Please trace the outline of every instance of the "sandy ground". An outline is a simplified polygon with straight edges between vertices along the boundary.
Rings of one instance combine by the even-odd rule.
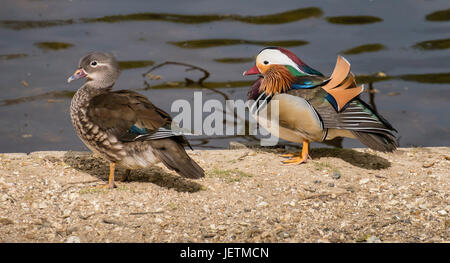
[[[0,154],[0,242],[450,242],[450,199],[450,147],[416,148],[402,148],[392,154],[377,153],[367,149],[312,149],[312,160],[303,165],[281,166],[280,149],[262,149],[240,148],[230,150],[198,150],[188,152],[206,170],[206,177],[199,180],[184,179],[159,164],[152,169],[133,171],[130,182],[119,183],[119,187],[112,190],[96,189],[91,186],[104,184],[108,171],[108,164],[88,153],[70,152],[36,152],[29,154]],[[124,173],[124,169],[118,169],[118,180]]]

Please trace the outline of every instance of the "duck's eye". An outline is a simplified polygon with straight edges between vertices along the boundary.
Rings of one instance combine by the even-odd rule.
[[[262,62],[266,65],[270,63],[268,61],[264,61]]]
[[[98,65],[97,61],[93,61],[89,64],[93,67],[96,67]]]

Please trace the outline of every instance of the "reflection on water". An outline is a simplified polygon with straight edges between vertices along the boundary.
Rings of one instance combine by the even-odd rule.
[[[446,49],[450,48],[450,39],[439,39],[435,40],[432,40],[420,42],[414,45],[415,48],[426,50],[445,49]]]
[[[201,86],[197,83],[188,81],[176,81],[172,82],[166,82],[161,84],[153,85],[148,84],[145,89],[162,89],[185,88],[194,89],[199,88],[235,88],[248,87],[252,85],[254,81],[236,81],[214,82],[204,82]]]
[[[231,14],[229,15],[212,14],[208,15],[185,15],[175,14],[153,13],[141,13],[122,15],[107,16],[93,19],[82,19],[83,22],[104,22],[111,23],[127,21],[164,21],[168,22],[192,24],[193,23],[204,23],[228,20],[254,24],[280,24],[293,22],[312,17],[320,17],[322,14],[322,9],[315,7],[311,7],[307,8],[304,8],[292,10],[280,13],[257,16],[244,16]]]
[[[450,73],[433,73],[431,74],[409,74],[394,76],[388,76],[384,74],[368,75],[357,75],[356,78],[357,83],[371,83],[390,80],[395,79],[399,79],[407,81],[420,83],[437,84],[446,84],[450,83]]]
[[[436,73],[434,74],[410,74],[399,76],[399,78],[403,80],[417,82],[421,83],[440,84],[446,84],[450,83],[450,73]]]
[[[336,16],[334,17],[327,17],[327,21],[330,23],[336,24],[351,25],[356,25],[369,24],[383,21],[381,18],[373,16]]]
[[[227,64],[232,63],[244,63],[253,62],[255,58],[251,57],[250,58],[246,57],[238,57],[234,58],[230,57],[231,58],[216,58],[213,60],[219,63],[223,63]]]
[[[368,84],[362,97],[388,119],[401,132],[402,146],[421,145],[450,145],[450,119],[445,115],[436,118],[436,112],[449,112],[450,96],[450,41],[448,34],[450,11],[447,0],[433,0],[433,7],[426,1],[368,1],[348,0],[345,7],[340,1],[315,1],[313,8],[300,1],[278,2],[262,0],[256,5],[251,1],[242,1],[234,7],[229,2],[216,0],[189,3],[164,1],[156,5],[134,0],[126,1],[112,0],[84,1],[82,6],[72,1],[21,1],[7,0],[0,10],[0,114],[0,151],[24,151],[54,149],[79,150],[84,149],[73,130],[68,112],[71,97],[82,82],[69,86],[65,81],[82,55],[92,50],[112,51],[119,60],[119,66],[124,71],[114,89],[132,89],[140,92],[174,117],[175,112],[170,112],[172,102],[180,98],[193,102],[193,91],[203,91],[203,102],[210,99],[227,100],[245,99],[247,91],[255,79],[242,77],[242,72],[254,65],[254,55],[264,46],[283,46],[289,48],[308,64],[329,76],[333,68],[336,56],[341,53],[348,57],[359,84]],[[196,136],[191,139],[196,147],[219,148],[227,147],[229,141],[258,142],[255,136]],[[353,140],[337,139],[328,145],[351,147],[362,146]],[[400,7],[404,11],[401,15],[394,9]],[[283,141],[280,145],[291,145]]]
[[[148,60],[137,60],[133,61],[118,61],[119,66],[121,70],[133,69],[138,68],[142,68],[154,65],[154,61]]]
[[[431,13],[425,16],[426,20],[431,21],[436,21],[440,22],[445,21],[450,21],[450,9],[445,9],[447,10],[442,10]]]
[[[193,48],[191,49],[200,48],[207,48],[221,46],[237,45],[246,44],[265,46],[274,46],[289,47],[300,46],[308,44],[308,41],[298,40],[290,40],[268,41],[260,41],[237,39],[202,39],[198,40],[193,40],[174,42],[167,42],[181,48]]]
[[[18,53],[16,54],[10,54],[0,55],[0,60],[7,60],[23,58],[29,56],[26,54],[22,53]]]
[[[247,88],[253,84],[254,80],[224,81],[225,82],[203,81],[210,76],[208,75],[200,80],[194,81],[186,78],[182,81],[177,81],[165,82],[158,84],[151,84],[146,80],[144,80],[144,87],[136,90],[150,90],[173,89],[203,89],[201,88],[214,89]],[[409,74],[394,76],[387,76],[386,74],[379,74],[367,75],[357,75],[355,76],[357,84],[369,84],[369,93],[374,94],[375,92],[372,87],[373,83],[395,79],[399,79],[412,82],[434,84],[450,84],[450,73],[418,74]],[[0,106],[8,106],[33,101],[51,99],[57,99],[62,98],[70,100],[75,93],[75,91],[53,91],[37,95],[4,100],[0,101]],[[136,68],[140,68],[141,66],[130,66],[129,68],[120,66],[122,70]],[[122,61],[118,64],[130,63],[132,65],[135,61]],[[153,61],[142,61],[142,64],[149,63],[153,66]],[[148,73],[142,75],[148,78]],[[224,99],[230,99],[225,94]],[[224,95],[221,91],[220,95]],[[398,93],[390,93],[394,94],[398,95]],[[139,65],[139,62],[135,65]]]
[[[1,101],[0,102],[0,107],[4,106],[8,106],[22,103],[41,100],[45,100],[46,99],[51,101],[53,99],[60,99],[62,98],[67,99],[71,99],[75,93],[75,91],[52,91],[50,92],[49,92],[34,96],[30,96],[13,99],[9,99]]]
[[[355,76],[357,84],[358,83],[362,83],[360,84],[367,83],[372,83],[377,82],[390,80],[394,77],[390,76],[385,75],[387,74],[373,74],[371,75],[357,75]]]
[[[367,44],[359,46],[343,51],[341,52],[346,55],[351,55],[363,53],[368,52],[376,52],[385,49],[385,46],[381,44],[377,43],[375,44]]]
[[[37,28],[48,27],[65,25],[69,25],[74,23],[74,20],[70,19],[68,20],[54,20],[38,21],[34,21],[12,20],[4,20],[0,21],[0,25],[11,29],[18,30]]]
[[[192,24],[205,23],[221,21],[236,21],[253,24],[280,24],[289,23],[313,17],[320,17],[323,13],[321,9],[316,7],[310,7],[306,8],[302,8],[279,13],[257,16],[244,16],[232,14],[229,15],[223,14],[191,15],[187,15],[164,13],[138,13],[123,15],[114,15],[97,18],[84,18],[77,20],[70,19],[66,20],[27,21],[11,20],[1,20],[0,25],[9,28],[16,30],[67,25],[70,25],[76,23],[89,23],[100,22],[113,23],[131,21],[161,21],[177,23]]]
[[[38,42],[34,44],[34,45],[44,50],[60,50],[69,48],[73,46],[73,44],[61,42]]]

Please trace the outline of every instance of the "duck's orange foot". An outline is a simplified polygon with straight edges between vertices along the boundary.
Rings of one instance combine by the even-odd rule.
[[[310,157],[311,156],[307,155],[304,157],[299,155],[298,157],[294,157],[287,160],[282,161],[282,164],[285,165],[290,165],[306,163],[308,158],[310,159]]]
[[[300,153],[288,153],[286,154],[281,154],[280,157],[287,158],[299,157],[300,155]]]

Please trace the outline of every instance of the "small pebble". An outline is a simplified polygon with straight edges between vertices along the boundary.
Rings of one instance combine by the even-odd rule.
[[[421,166],[424,168],[428,168],[432,167],[435,163],[436,162],[427,162],[429,163],[425,163]]]
[[[332,178],[338,180],[336,179],[340,179],[341,178],[341,174],[338,172],[334,172]]]
[[[258,202],[257,207],[267,207],[268,205],[268,203],[263,201],[259,203]]]
[[[442,209],[443,210],[439,210],[438,213],[443,216],[447,215],[447,214],[446,210]]]
[[[367,238],[366,242],[369,243],[381,243],[381,240],[376,236],[371,236]]]
[[[370,180],[367,178],[363,178],[365,179],[361,179],[359,182],[359,184],[365,184],[369,182]]]
[[[77,236],[71,236],[69,237],[68,237],[65,243],[79,243],[81,242],[79,237]]]

